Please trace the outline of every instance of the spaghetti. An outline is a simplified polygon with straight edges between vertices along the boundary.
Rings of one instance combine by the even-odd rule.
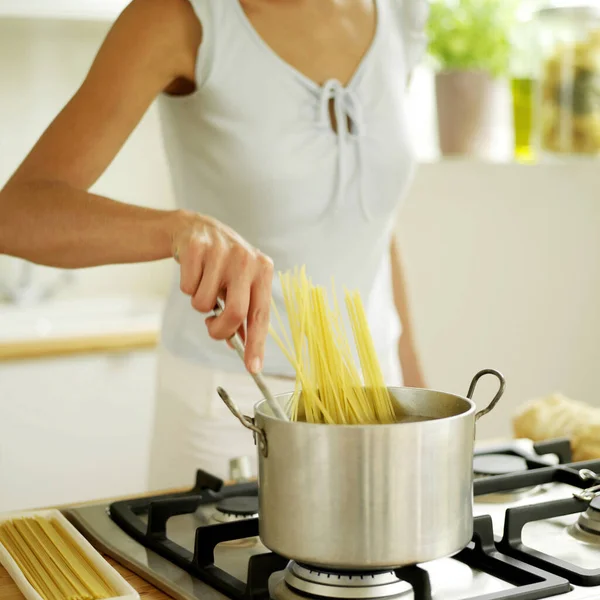
[[[270,334],[296,371],[296,384],[289,411],[291,420],[315,423],[340,424],[359,424],[392,423],[396,421],[395,405],[386,387],[359,292],[345,292],[345,303],[351,326],[360,367],[356,363],[343,321],[343,316],[333,287],[333,307],[329,302],[325,287],[313,285],[303,268],[280,274],[280,279],[289,328],[289,334],[275,304],[274,313],[279,332],[271,325]]]
[[[34,516],[9,520],[0,524],[0,542],[11,556],[27,580],[43,600],[104,600],[117,595],[57,520]]]

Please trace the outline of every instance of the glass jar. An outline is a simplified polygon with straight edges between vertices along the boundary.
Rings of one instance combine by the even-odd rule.
[[[541,56],[538,97],[539,119],[539,145],[543,153],[566,155],[600,155],[600,3],[578,4],[563,1],[548,4],[536,13]]]
[[[514,157],[518,162],[530,163],[535,161],[536,137],[537,129],[535,125],[537,79],[539,63],[536,29],[536,24],[532,17],[532,10],[524,3],[518,12],[515,24],[511,33],[511,45],[510,78],[513,115]]]

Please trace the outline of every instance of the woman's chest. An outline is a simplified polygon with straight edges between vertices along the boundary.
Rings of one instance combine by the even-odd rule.
[[[214,47],[214,61],[210,75],[199,93],[191,101],[180,104],[174,117],[179,157],[192,159],[198,174],[194,177],[219,200],[214,203],[225,222],[251,223],[261,216],[260,235],[276,230],[283,234],[314,230],[326,222],[341,227],[360,227],[364,220],[386,221],[396,209],[411,178],[414,162],[406,111],[406,71],[404,42],[388,22],[358,66],[350,84],[345,86],[333,78],[319,86],[274,54],[251,29],[246,35],[222,38]]]
[[[243,13],[242,16],[252,35],[285,64],[319,86],[330,79],[336,79],[345,85],[349,83],[375,39],[378,29],[379,13],[376,0],[352,0],[348,2],[267,2],[260,0],[233,0]]]
[[[414,161],[407,119],[403,71],[399,69],[372,68],[354,89],[335,85],[316,88],[291,89],[290,83],[252,86],[239,81],[245,92],[238,95],[215,93],[214,97],[204,103],[203,117],[209,131],[204,148],[210,155],[210,161],[221,173],[213,172],[214,177],[230,178],[230,184],[237,188],[236,192],[252,198],[248,210],[258,209],[278,220],[288,217],[297,222],[318,220],[337,208],[349,213],[366,213],[383,219],[394,211],[409,181]]]

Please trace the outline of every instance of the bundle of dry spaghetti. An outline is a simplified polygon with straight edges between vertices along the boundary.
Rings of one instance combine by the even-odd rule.
[[[345,292],[345,302],[360,366],[356,364],[333,286],[332,306],[324,287],[312,285],[304,268],[280,275],[289,328],[285,326],[281,316],[274,304],[274,313],[280,333],[271,327],[270,333],[296,371],[296,387],[292,398],[291,419],[315,423],[340,424],[359,424],[392,423],[396,421],[395,405],[386,387],[367,321],[360,294],[356,292]]]
[[[117,595],[75,543],[58,521],[37,516],[9,520],[0,525],[0,542],[11,556],[29,583],[44,600],[103,600]]]

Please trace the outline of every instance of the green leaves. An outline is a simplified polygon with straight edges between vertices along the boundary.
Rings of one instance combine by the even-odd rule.
[[[429,52],[443,70],[484,70],[495,76],[502,76],[508,71],[511,48],[510,35],[516,12],[516,0],[431,0],[430,13],[428,22]]]

